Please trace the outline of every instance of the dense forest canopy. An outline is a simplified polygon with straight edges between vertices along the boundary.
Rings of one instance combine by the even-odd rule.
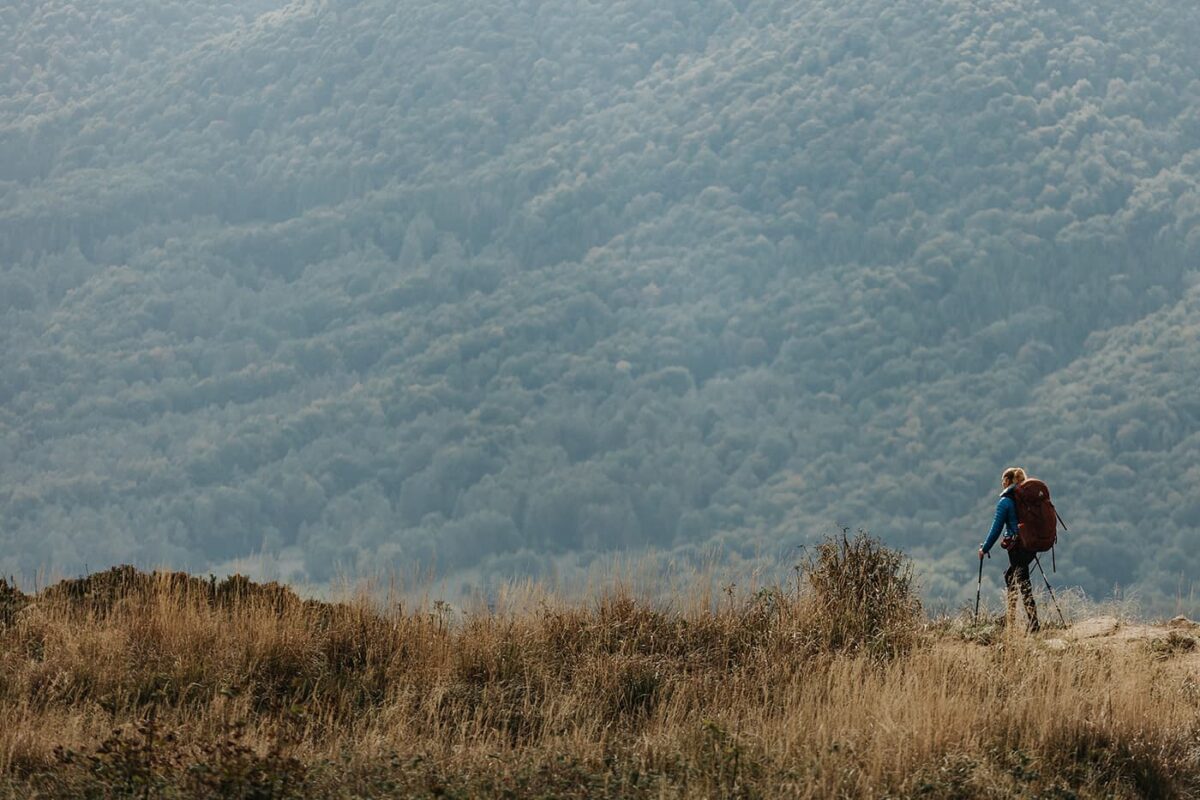
[[[1019,463],[1049,483],[1072,529],[1059,551],[1060,579],[1101,595],[1120,585],[1158,608],[1191,599],[1200,513],[1200,51],[1200,6],[1180,0],[842,0],[386,1],[14,0],[0,11],[0,571],[23,575],[124,562],[206,570],[255,553],[293,581],[421,567],[474,582],[582,568],[601,555],[649,547],[678,562],[774,563],[837,526],[862,527],[916,556],[928,595],[954,603],[968,592],[1003,466]]]

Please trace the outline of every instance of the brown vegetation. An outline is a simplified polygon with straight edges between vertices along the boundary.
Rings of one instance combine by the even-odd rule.
[[[0,584],[0,793],[14,797],[829,797],[1187,797],[1200,790],[1200,688],[1182,632],[1160,647],[1100,648],[1065,639],[978,637],[961,621],[922,622],[903,560],[865,537],[830,540],[798,570],[796,585],[706,599],[701,593],[669,605],[642,600],[619,586],[583,605],[533,593],[499,598],[495,608],[455,611],[441,604],[409,612],[362,600],[338,605],[301,600],[284,587],[119,570],[57,585],[30,599]]]

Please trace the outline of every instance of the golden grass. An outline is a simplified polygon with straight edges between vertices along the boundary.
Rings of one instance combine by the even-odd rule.
[[[301,601],[280,588],[261,590],[244,582],[238,592],[181,576],[122,573],[87,587],[53,587],[0,619],[0,793],[15,797],[812,797],[1191,797],[1200,791],[1200,678],[1146,648],[1048,650],[1035,638],[1012,636],[984,646],[961,638],[952,624],[920,629],[907,584],[861,594],[909,611],[870,616],[891,628],[849,634],[870,609],[846,608],[852,620],[832,627],[829,591],[815,592],[810,562],[808,582],[714,602],[688,597],[672,605],[650,603],[617,586],[584,604],[533,594],[518,603],[462,613],[440,606],[403,611],[378,607],[366,599],[340,605]]]

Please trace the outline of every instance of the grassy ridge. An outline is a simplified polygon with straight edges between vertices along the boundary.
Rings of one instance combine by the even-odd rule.
[[[1200,789],[1200,695],[1195,677],[1151,649],[1049,650],[1036,639],[1002,637],[989,646],[966,640],[961,622],[923,622],[902,558],[862,537],[828,541],[802,569],[797,584],[740,595],[682,597],[671,607],[643,601],[617,586],[584,605],[533,594],[462,612],[440,605],[410,611],[363,601],[338,604],[303,601],[283,587],[121,570],[57,585],[32,598],[0,586],[0,787],[12,797],[337,797],[481,796],[632,797],[1018,797],[1183,797]]]

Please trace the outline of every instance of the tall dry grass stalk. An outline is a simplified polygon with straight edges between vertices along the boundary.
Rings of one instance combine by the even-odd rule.
[[[798,584],[719,598],[684,598],[669,606],[646,602],[621,589],[599,593],[588,603],[566,603],[530,587],[464,614],[436,604],[410,610],[380,609],[365,599],[341,605],[302,601],[280,587],[115,571],[11,601],[0,621],[0,785],[9,797],[404,797],[417,796],[698,797],[1188,797],[1200,789],[1200,696],[1195,677],[1143,649],[1047,651],[1036,639],[1010,637],[988,647],[922,631],[903,563],[865,540],[840,540],[808,562]]]

